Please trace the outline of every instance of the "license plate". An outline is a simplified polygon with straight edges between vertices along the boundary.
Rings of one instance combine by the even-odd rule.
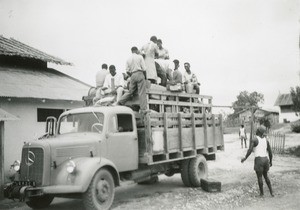
[[[35,181],[15,181],[15,184],[18,186],[31,186],[35,187],[36,185]]]

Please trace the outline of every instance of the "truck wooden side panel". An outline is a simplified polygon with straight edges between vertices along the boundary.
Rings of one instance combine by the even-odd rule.
[[[196,156],[198,154],[212,154],[219,150],[223,149],[224,144],[222,126],[222,119],[221,115],[187,113],[189,114],[177,113],[150,113],[146,118],[145,127],[138,129],[139,149],[139,162],[143,164],[148,164],[148,165],[188,158]]]

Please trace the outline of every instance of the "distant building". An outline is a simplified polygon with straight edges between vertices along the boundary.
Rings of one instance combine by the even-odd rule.
[[[25,141],[36,139],[44,134],[45,130],[45,121],[48,116],[53,116],[57,117],[64,111],[70,109],[85,106],[82,100],[82,96],[87,94],[90,86],[78,80],[56,70],[47,67],[47,63],[50,62],[62,65],[72,65],[59,58],[47,54],[11,38],[10,39],[0,36],[0,108],[20,119],[16,121],[6,121],[5,126],[4,143],[5,151],[4,158],[5,156],[4,167],[7,173],[11,165],[16,159],[21,160],[21,149]]]
[[[254,113],[255,120],[258,121],[263,118],[267,118],[270,122],[272,124],[280,123],[279,122],[279,111],[273,109],[265,108],[258,108]],[[241,123],[247,123],[251,121],[251,111],[249,108],[238,113],[239,117],[240,124]]]
[[[292,106],[293,108],[293,103],[291,94],[279,94],[274,105],[275,106],[279,106],[280,110],[280,116],[279,121],[282,122],[291,122],[299,119],[298,115],[297,117],[294,110],[293,112]]]

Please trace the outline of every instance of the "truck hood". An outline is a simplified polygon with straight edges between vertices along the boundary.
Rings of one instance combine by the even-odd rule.
[[[56,161],[58,165],[66,160],[71,159],[77,157],[86,157],[97,156],[99,152],[97,149],[105,136],[100,134],[96,133],[85,132],[87,133],[75,133],[59,135],[55,137],[51,138],[33,141],[26,144],[25,147],[42,147],[46,153],[48,153],[52,159],[52,161]]]

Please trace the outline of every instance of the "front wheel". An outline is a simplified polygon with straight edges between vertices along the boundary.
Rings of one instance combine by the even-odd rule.
[[[110,172],[106,169],[100,169],[94,176],[87,190],[83,195],[83,201],[85,208],[85,209],[92,210],[106,210],[110,208],[114,200],[115,188],[113,177]]]
[[[40,197],[35,197],[29,198],[29,199],[26,203],[30,208],[35,209],[42,209],[48,207],[50,205],[54,198],[54,196],[48,195],[44,195]]]

